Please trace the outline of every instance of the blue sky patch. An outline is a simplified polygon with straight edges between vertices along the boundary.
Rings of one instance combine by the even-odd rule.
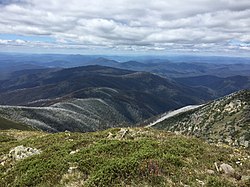
[[[26,36],[14,34],[0,34],[0,39],[5,40],[15,40],[20,39],[18,40],[32,41],[50,42],[49,43],[55,42],[55,39],[50,37],[44,36]]]

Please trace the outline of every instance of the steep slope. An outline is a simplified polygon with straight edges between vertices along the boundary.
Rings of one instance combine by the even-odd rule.
[[[142,186],[147,186],[151,187],[160,186],[180,187],[185,186],[230,187],[247,187],[250,183],[250,173],[249,169],[250,165],[250,153],[245,150],[216,145],[210,145],[198,139],[173,134],[157,130],[140,128],[132,129],[123,129],[109,129],[105,131],[92,133],[72,133],[68,132],[49,134],[41,132],[11,131],[0,131],[0,187],[17,186],[84,186],[88,187],[97,186],[129,186],[133,187]]]
[[[154,128],[180,132],[180,133],[188,135],[193,135],[204,139],[210,142],[220,142],[227,143],[231,145],[239,146],[250,147],[250,91],[244,90],[245,91],[240,91],[219,99],[200,107],[190,111],[181,113],[174,116],[154,125]]]

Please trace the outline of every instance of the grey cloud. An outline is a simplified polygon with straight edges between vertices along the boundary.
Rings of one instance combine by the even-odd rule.
[[[14,0],[4,0],[0,2],[0,33],[5,33],[21,35],[43,35],[55,38],[56,42],[52,44],[40,42],[27,42],[21,45],[34,45],[38,47],[47,47],[84,48],[108,48],[112,49],[141,51],[154,50],[199,51],[219,51],[248,51],[249,47],[246,43],[250,40],[250,0],[185,0],[187,1],[179,0],[115,0],[111,1],[95,0],[90,1],[84,0],[74,0],[70,1],[66,0],[26,0],[22,1]],[[235,46],[229,43],[233,40],[237,40],[242,42],[242,46]],[[0,44],[5,46],[6,41]],[[8,45],[16,43],[9,42]]]
[[[25,0],[0,0],[0,5],[16,4],[23,4],[24,2],[24,4],[28,2]]]

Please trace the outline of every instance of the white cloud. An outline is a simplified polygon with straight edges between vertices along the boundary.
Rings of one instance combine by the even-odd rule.
[[[110,1],[96,0],[52,0],[5,0],[0,2],[0,33],[33,36],[43,35],[55,38],[55,42],[27,41],[21,45],[42,47],[49,48],[61,47],[70,48],[87,48],[130,50],[134,51],[163,50],[169,51],[173,50],[180,51],[222,51],[235,50],[235,52],[248,51],[250,39],[250,0],[244,0],[167,0],[114,0]],[[243,46],[233,48],[230,41],[237,40],[241,42]],[[17,45],[18,42],[7,42],[0,39],[0,44]]]
[[[10,42],[8,40],[4,40],[0,39],[0,45],[6,45]]]

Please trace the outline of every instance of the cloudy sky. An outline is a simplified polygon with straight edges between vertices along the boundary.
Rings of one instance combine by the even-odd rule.
[[[102,53],[109,54],[123,53],[148,54],[164,54],[179,53],[184,54],[242,55],[250,56],[250,0],[0,0],[0,51],[55,53],[79,53],[98,54]]]

